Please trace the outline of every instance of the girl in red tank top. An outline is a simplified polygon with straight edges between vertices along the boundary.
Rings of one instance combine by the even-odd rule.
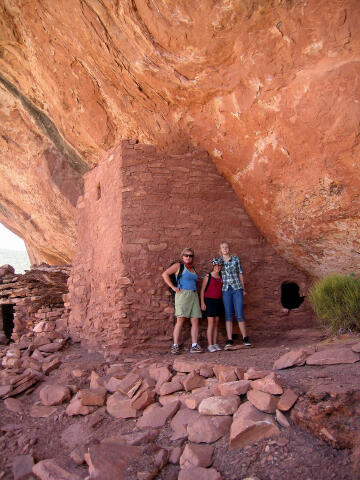
[[[200,294],[201,302],[201,309],[204,310],[208,321],[207,335],[208,345],[208,352],[215,352],[221,350],[220,346],[217,344],[218,328],[220,316],[223,310],[222,295],[222,280],[221,276],[222,260],[214,257],[211,262],[213,268],[212,269],[211,273],[204,277]]]

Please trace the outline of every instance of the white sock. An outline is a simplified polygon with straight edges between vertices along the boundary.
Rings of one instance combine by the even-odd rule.
[[[179,345],[177,344],[173,344],[174,347],[177,347]]]
[[[192,347],[196,347],[197,345],[197,343],[192,343]]]

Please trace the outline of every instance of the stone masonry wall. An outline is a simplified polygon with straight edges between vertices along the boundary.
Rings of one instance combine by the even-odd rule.
[[[246,213],[230,186],[219,174],[205,152],[194,152],[183,155],[164,155],[151,146],[138,144],[134,141],[124,141],[109,152],[104,159],[91,171],[86,174],[84,196],[78,199],[78,245],[69,282],[70,330],[74,338],[81,339],[90,349],[102,347],[107,355],[115,354],[119,349],[142,344],[142,348],[166,341],[168,346],[172,331],[172,302],[161,277],[162,271],[173,261],[177,260],[183,247],[195,248],[195,267],[200,275],[209,271],[209,260],[218,254],[219,243],[226,240],[230,243],[231,251],[241,257],[247,291],[245,310],[250,334],[272,322],[279,322],[289,328],[294,321],[310,319],[311,315],[306,302],[290,313],[280,305],[281,282],[292,281],[299,285],[302,292],[307,290],[308,278],[277,255],[260,234]]]

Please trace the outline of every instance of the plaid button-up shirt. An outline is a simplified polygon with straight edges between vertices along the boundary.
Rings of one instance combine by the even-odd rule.
[[[241,266],[240,260],[238,256],[231,255],[229,261],[226,263],[222,256],[220,258],[224,261],[221,273],[222,278],[223,282],[222,290],[227,291],[230,285],[234,290],[238,290],[242,288],[241,282],[238,275],[243,273]]]

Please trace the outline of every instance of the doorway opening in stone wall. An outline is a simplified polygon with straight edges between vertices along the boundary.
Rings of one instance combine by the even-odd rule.
[[[3,325],[3,334],[4,332],[6,338],[10,341],[13,332],[14,326],[14,305],[12,304],[3,304],[2,306],[1,304],[1,309]]]
[[[298,284],[294,282],[283,282],[281,286],[281,303],[283,307],[289,310],[296,309],[300,307],[303,302],[305,297],[300,295],[300,290]]]

